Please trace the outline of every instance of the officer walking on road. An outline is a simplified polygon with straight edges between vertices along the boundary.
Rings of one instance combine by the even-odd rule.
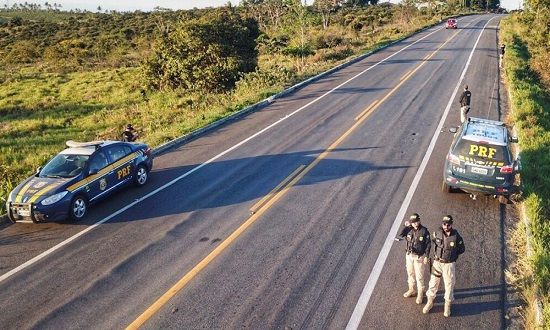
[[[417,294],[416,303],[421,305],[425,289],[424,275],[428,266],[429,255],[431,246],[430,239],[430,234],[426,227],[422,226],[420,222],[420,216],[416,213],[414,213],[410,216],[409,221],[405,221],[405,227],[402,231],[396,238],[396,240],[401,240],[405,238],[407,242],[406,251],[406,267],[408,278],[408,291],[402,295],[406,298],[411,297]],[[417,291],[415,290],[415,286],[417,287]]]
[[[444,313],[445,318],[451,316],[451,304],[454,299],[453,291],[456,280],[455,275],[455,263],[459,255],[465,252],[465,247],[464,242],[458,231],[452,228],[453,220],[452,215],[446,215],[442,221],[442,227],[434,231],[432,237],[434,244],[434,251],[433,262],[428,290],[426,294],[428,300],[423,310],[424,315],[431,310],[442,276],[444,283],[445,289],[444,300],[445,298]]]
[[[464,90],[460,97],[459,101],[461,106],[461,122],[464,123],[467,118],[467,114],[470,110],[470,107],[471,93],[468,89],[468,85],[465,85]]]

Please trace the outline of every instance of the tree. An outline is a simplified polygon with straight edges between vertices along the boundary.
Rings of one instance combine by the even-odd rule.
[[[256,21],[249,19],[242,19],[233,8],[224,7],[200,18],[191,19],[183,22],[173,30],[162,34],[153,51],[152,57],[145,62],[143,67],[146,80],[149,88],[157,89],[172,88],[170,89],[184,88],[198,91],[215,92],[225,91],[234,87],[236,82],[243,73],[254,71],[257,65],[256,39],[259,35],[259,29]]]
[[[346,3],[347,6],[354,7],[359,7],[368,5],[369,1],[370,0],[347,0]]]
[[[341,5],[343,1],[344,0],[315,0],[314,5],[315,10],[321,14],[322,21],[324,30],[325,29],[327,29],[329,25],[330,21],[330,17],[331,13],[335,12]]]

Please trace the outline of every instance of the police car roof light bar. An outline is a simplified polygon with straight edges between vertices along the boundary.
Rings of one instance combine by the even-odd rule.
[[[67,140],[69,141],[66,141],[66,145],[71,148],[83,147],[87,147],[92,146],[96,148],[96,149],[106,141],[99,141],[83,142],[79,142],[71,140]]]

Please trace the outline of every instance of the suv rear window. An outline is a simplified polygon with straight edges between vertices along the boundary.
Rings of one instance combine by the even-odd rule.
[[[452,153],[464,160],[483,161],[489,164],[490,162],[505,163],[509,163],[509,155],[506,146],[494,145],[479,143],[462,139],[464,140],[459,140]],[[499,166],[503,166],[505,164],[494,164]]]

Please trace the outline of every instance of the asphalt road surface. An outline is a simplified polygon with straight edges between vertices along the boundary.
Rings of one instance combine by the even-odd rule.
[[[426,30],[302,88],[260,110],[158,156],[148,185],[141,189],[128,189],[95,206],[85,221],[74,224],[61,223],[4,225],[0,230],[0,329],[41,328],[120,328],[141,326],[147,329],[241,328],[260,329],[266,328],[459,329],[497,329],[506,327],[506,287],[504,283],[504,222],[515,216],[513,205],[501,205],[491,197],[480,196],[474,201],[466,194],[444,194],[441,190],[443,165],[452,137],[447,128],[460,124],[458,98],[465,83],[473,93],[471,116],[498,119],[506,118],[498,67],[497,37],[500,15],[482,15],[458,18],[459,30],[446,30],[442,24]],[[457,279],[452,318],[443,318],[441,290],[431,313],[424,316],[414,299],[401,297],[407,289],[404,256],[405,243],[392,241],[407,214],[417,211],[428,229],[435,230],[444,214],[451,214],[467,248],[457,263]]]

